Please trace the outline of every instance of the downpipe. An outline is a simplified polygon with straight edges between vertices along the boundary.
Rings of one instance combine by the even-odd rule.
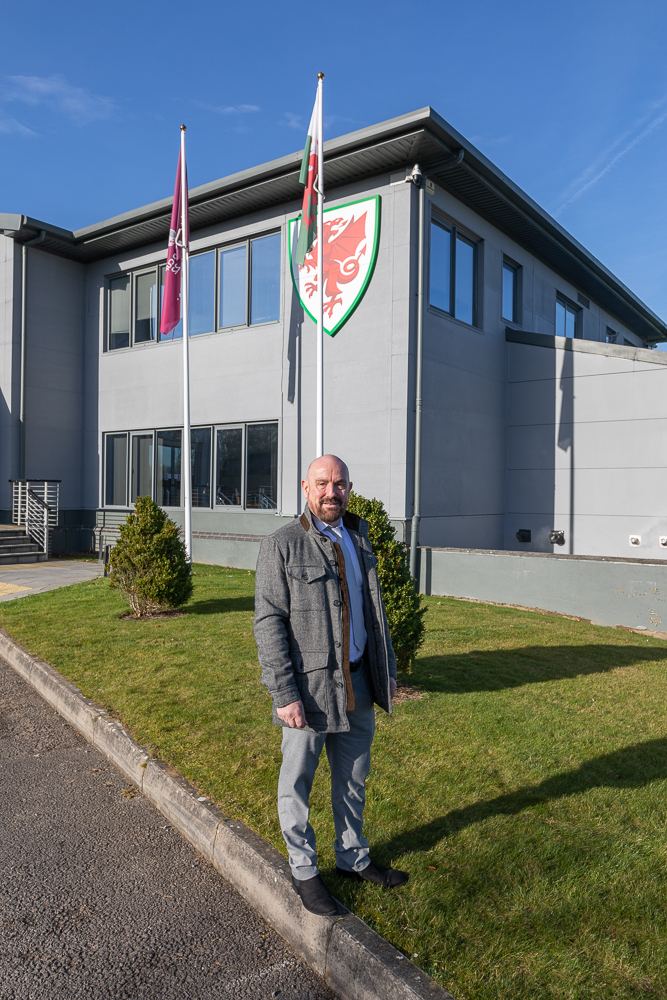
[[[419,536],[421,516],[421,456],[423,400],[422,396],[423,374],[423,300],[424,278],[424,182],[420,167],[416,164],[406,181],[413,183],[418,189],[418,281],[415,382],[415,421],[414,456],[413,512],[411,522],[410,553],[410,572],[414,580],[415,588],[419,592]]]

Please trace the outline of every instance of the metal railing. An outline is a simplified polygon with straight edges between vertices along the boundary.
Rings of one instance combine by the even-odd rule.
[[[12,487],[12,522],[20,526],[24,526],[30,539],[37,544],[42,552],[49,556],[51,552],[51,541],[52,529],[57,526],[59,514],[59,494],[60,480],[10,480]]]

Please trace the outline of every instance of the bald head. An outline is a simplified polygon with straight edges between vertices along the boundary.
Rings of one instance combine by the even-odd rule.
[[[345,462],[334,454],[329,454],[312,460],[308,467],[306,478],[310,478],[311,474],[316,467],[320,466],[329,468],[335,466],[344,472],[345,478],[349,480],[349,471]]]
[[[346,510],[352,484],[349,480],[349,472],[346,464],[337,456],[329,454],[313,460],[309,465],[306,479],[301,482],[311,513],[325,523],[336,525]]]

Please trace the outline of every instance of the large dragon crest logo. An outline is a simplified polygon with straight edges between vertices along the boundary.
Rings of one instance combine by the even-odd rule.
[[[350,316],[363,297],[373,272],[378,248],[380,213],[380,196],[374,196],[367,199],[323,210],[323,296],[324,330],[333,337]],[[295,256],[300,219],[290,219],[290,261],[294,285],[302,305],[311,318],[315,319],[317,296],[317,268],[320,249],[319,233],[301,268],[296,265]]]

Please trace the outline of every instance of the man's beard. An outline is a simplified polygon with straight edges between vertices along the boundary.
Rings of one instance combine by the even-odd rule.
[[[324,507],[324,500],[316,504],[315,516],[324,523],[331,524],[337,522],[345,512],[346,504],[337,500],[330,502],[337,505]]]

